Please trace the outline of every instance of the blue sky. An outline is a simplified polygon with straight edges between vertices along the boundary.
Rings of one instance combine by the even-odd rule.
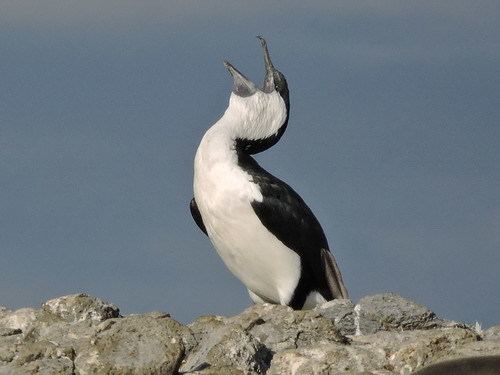
[[[257,34],[267,37],[274,63],[287,76],[291,94],[290,126],[279,144],[257,157],[262,166],[294,187],[304,198],[320,220],[342,270],[353,301],[367,294],[391,291],[423,303],[447,318],[491,325],[500,323],[500,5],[495,1],[381,2],[247,2],[240,4],[229,1],[44,1],[3,1],[0,6],[0,304],[12,308],[34,305],[56,296],[84,291],[118,304],[124,313],[164,310],[185,323],[202,314],[236,314],[250,303],[243,286],[227,271],[210,244],[191,219],[187,205],[192,196],[192,167],[195,150],[204,132],[225,111],[232,82],[221,61],[227,59],[258,84],[265,74]]]

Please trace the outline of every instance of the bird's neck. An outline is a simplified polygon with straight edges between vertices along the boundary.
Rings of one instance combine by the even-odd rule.
[[[221,197],[227,197],[232,195],[239,196],[246,195],[249,200],[262,200],[262,196],[257,186],[250,183],[251,178],[240,164],[241,161],[256,163],[250,155],[244,154],[237,144],[237,135],[235,128],[238,118],[226,113],[223,117],[206,132],[197,150],[194,165],[194,188],[195,198],[202,213],[207,211],[211,205],[217,206],[220,202]]]
[[[237,162],[237,156],[236,143],[237,135],[235,130],[242,125],[238,123],[239,120],[237,116],[234,116],[226,111],[226,112],[205,134],[199,146],[198,151],[205,162],[211,164],[219,162]]]
[[[232,94],[229,101],[229,105],[224,114],[205,134],[200,144],[198,152],[204,165],[209,165],[220,162],[229,162],[237,165],[239,155],[247,156],[265,150],[278,141],[286,127],[288,114],[288,108],[283,100],[277,92],[265,93],[260,91],[248,97],[242,97]]]

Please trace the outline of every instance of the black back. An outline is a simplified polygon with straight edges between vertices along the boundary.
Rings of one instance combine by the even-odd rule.
[[[288,304],[293,308],[298,309],[302,308],[308,294],[315,289],[327,300],[333,299],[332,293],[328,287],[321,255],[322,249],[328,250],[328,242],[318,221],[310,209],[298,194],[287,184],[266,171],[250,156],[239,150],[238,155],[238,165],[253,177],[253,182],[259,185],[263,198],[262,202],[255,201],[251,202],[252,207],[264,226],[284,244],[299,255],[301,259],[301,277],[292,299]]]

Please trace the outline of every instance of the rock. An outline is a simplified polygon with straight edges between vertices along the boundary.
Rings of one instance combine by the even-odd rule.
[[[85,295],[73,295],[52,300],[43,304],[42,309],[23,309],[12,311],[3,310],[0,322],[0,374],[24,374],[35,373],[39,374],[112,373],[143,374],[168,374],[176,372],[185,353],[187,347],[190,351],[197,343],[190,330],[163,313],[136,315],[120,318],[116,306],[105,303],[96,298]]]
[[[189,326],[197,342],[201,342],[204,337],[208,334],[215,331],[220,328],[225,326],[226,318],[218,316],[201,316],[192,323]]]
[[[91,297],[86,294],[75,294],[49,300],[42,305],[42,309],[53,314],[70,323],[88,320],[97,322],[101,322],[107,319],[119,317],[119,310],[117,306],[108,303],[94,297]]]
[[[328,301],[321,305],[317,306],[314,310],[323,316],[333,321],[335,326],[341,334],[346,335],[354,335],[356,331],[355,321],[354,317],[355,317],[354,307],[355,307],[351,301],[346,299],[334,299],[336,300]]]
[[[7,329],[11,329],[24,331],[29,327],[39,318],[40,314],[39,310],[31,308],[22,308],[15,311],[5,310],[1,313],[0,318],[0,328]]]
[[[439,361],[448,356],[458,347],[478,340],[477,335],[472,330],[464,328],[436,328],[438,329],[420,330],[401,332],[379,332],[374,337],[373,345],[385,345],[384,349],[388,354],[389,364],[396,372],[404,375],[409,374],[413,371],[431,363]],[[361,343],[364,338],[360,337]]]
[[[192,372],[210,368],[232,368],[247,373],[264,373],[267,369],[272,356],[269,350],[260,342],[251,335],[246,332],[241,326],[228,324],[220,327],[209,334],[205,335],[195,352],[189,356],[187,358],[180,368],[178,372]]]
[[[363,297],[354,308],[354,318],[356,329],[356,334],[369,334],[384,330],[404,330],[427,329],[451,326],[455,325],[454,323],[440,319],[429,309],[412,301],[403,298],[395,294],[389,293]]]
[[[75,374],[72,361],[68,359],[62,358],[51,359],[43,358],[41,359],[37,359],[22,366],[18,366],[10,364],[3,367],[0,364],[0,375],[23,375],[27,374],[48,375],[73,375]]]
[[[275,355],[271,363],[271,366],[268,372],[269,375],[288,374],[327,374],[358,373],[370,369],[380,369],[382,366],[378,364],[385,362],[384,355],[382,351],[374,351],[359,347],[345,346],[337,344],[329,344],[327,345],[314,346],[292,350],[286,350]]]
[[[99,324],[92,338],[78,349],[74,360],[76,371],[80,373],[100,373],[105,374],[109,373],[124,374],[172,374],[176,372],[184,354],[184,346],[180,332],[187,329],[166,315],[134,315],[119,319],[111,319]]]
[[[496,353],[500,354],[500,340],[486,340],[482,341],[477,341],[465,344],[465,345],[457,347],[447,355],[447,358],[459,358],[466,357],[487,356],[491,354]]]
[[[500,325],[496,325],[496,326],[491,327],[483,332],[483,338],[486,340],[500,340]]]
[[[20,333],[16,335],[11,335],[0,337],[0,369],[2,362],[11,362],[15,358],[16,354],[16,348],[22,340]]]
[[[6,341],[0,341],[0,360],[4,363],[4,367],[0,361],[0,374],[69,374],[73,374],[72,350],[68,353],[60,349],[57,344],[45,340],[33,341],[31,337],[24,337],[19,334],[11,337]]]
[[[10,336],[22,333],[22,330],[17,328],[14,328],[0,327],[0,336]]]
[[[416,371],[438,368],[445,371],[449,361],[460,360],[463,366],[493,363],[500,354],[500,325],[482,331],[478,325],[474,328],[439,318],[427,308],[391,293],[365,297],[355,306],[348,300],[330,301],[309,311],[295,311],[288,307],[268,304],[254,305],[234,317],[202,316],[186,327],[172,319],[168,314],[159,312],[121,317],[116,306],[84,294],[77,294],[47,301],[40,309],[26,308],[13,311],[0,307],[0,375],[35,374],[171,374],[175,373],[211,375],[220,374],[280,374],[284,373],[305,374],[379,374],[408,375]],[[437,372],[421,372],[427,375]]]
[[[274,355],[268,374],[293,373],[297,374],[326,373],[340,374],[345,373],[358,373],[366,371],[374,371],[378,374],[410,374],[413,370],[441,357],[445,353],[458,345],[477,340],[475,334],[468,330],[460,328],[447,328],[449,329],[423,330],[408,332],[386,332],[382,331],[375,334],[354,337],[350,345],[342,345],[338,343],[332,343],[325,345],[315,345],[294,350],[286,350]]]
[[[184,374],[195,375],[246,375],[251,374],[251,373],[232,367],[210,367],[202,370],[198,370],[193,372],[186,373]]]
[[[348,343],[348,339],[340,334],[331,319],[326,318],[316,311],[297,311],[285,306],[266,304],[258,304],[252,306],[237,316],[225,319],[220,317],[202,317],[189,326],[200,340],[200,346],[188,357],[180,368],[180,372],[192,372],[205,367],[230,367],[247,372],[264,372],[268,367],[274,353],[285,349],[303,347],[312,344],[334,342]],[[241,355],[246,350],[250,356]]]
[[[349,340],[339,332],[332,320],[323,316],[319,312],[312,310],[295,311],[289,307],[279,305],[262,304],[252,306],[239,315],[229,320],[229,324],[238,324],[246,328],[248,332],[254,336],[261,342],[274,352],[280,351],[285,349],[296,348],[307,346],[313,343],[330,342],[348,343]]]

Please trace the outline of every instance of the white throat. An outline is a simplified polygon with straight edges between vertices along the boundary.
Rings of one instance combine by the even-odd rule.
[[[267,138],[276,134],[286,119],[286,105],[280,95],[275,91],[269,93],[265,93],[259,90],[253,95],[246,97],[242,97],[232,93],[229,100],[229,105],[222,117],[212,128],[224,128],[228,136],[235,140],[239,138],[247,140],[257,140]]]
[[[241,97],[232,93],[229,101],[229,105],[222,117],[206,132],[200,143],[195,159],[195,175],[199,166],[203,164],[205,168],[219,162],[231,163],[236,166],[237,158],[235,147],[237,139],[252,140],[264,139],[276,134],[286,119],[286,106],[280,95],[275,91],[268,93],[258,91],[249,97]]]

